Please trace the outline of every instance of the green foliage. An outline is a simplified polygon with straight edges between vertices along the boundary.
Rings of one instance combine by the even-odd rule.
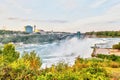
[[[27,34],[24,32],[16,31],[4,30],[0,30],[0,35],[10,34],[8,35],[13,34]]]
[[[89,35],[96,35],[98,37],[120,37],[120,31],[100,31],[96,32],[92,31],[94,32],[87,32],[84,34]]]
[[[41,67],[42,63],[42,62],[39,56],[36,56],[38,55],[34,52],[36,51],[33,51],[29,53],[25,52],[22,57],[24,60],[25,61],[29,61],[30,63],[30,68],[33,70],[37,70]]]
[[[18,53],[15,49],[15,46],[13,44],[9,43],[10,44],[5,44],[3,50],[2,49],[2,54],[4,58],[4,60],[8,62],[12,62],[18,59],[19,57],[19,51]]]
[[[65,70],[68,66],[68,64],[63,62],[60,62],[56,65],[58,66],[55,66],[56,70],[59,72]]]
[[[29,53],[25,52],[24,53],[21,58],[18,56],[18,52],[15,51],[15,46],[12,44],[6,44],[2,50],[1,48],[0,61],[0,80],[113,80],[111,79],[119,80],[120,78],[120,58],[119,56],[111,55],[97,55],[98,58],[84,59],[83,59],[78,56],[75,61],[74,65],[70,66],[68,66],[68,64],[63,61],[58,63],[58,64],[52,66],[48,68],[47,67],[44,69],[40,69],[40,68],[42,64],[40,57],[33,51]],[[1,61],[2,63],[4,58],[6,61],[8,58],[10,61],[3,62],[7,64],[5,65],[1,65]],[[119,72],[115,72],[116,69]],[[117,78],[116,76],[115,74],[117,74]],[[1,55],[5,54],[4,55],[4,56]],[[9,64],[6,63],[9,62]]]
[[[24,68],[17,70],[19,69],[15,69],[7,66],[3,68],[0,72],[0,80],[36,80],[36,77],[37,75],[34,71]]]
[[[0,80],[36,80],[38,73],[42,63],[41,64],[41,60],[39,56],[38,57],[34,51],[33,51],[29,53],[25,53],[20,59],[19,54],[20,53],[15,50],[15,46],[13,44],[9,43],[10,44],[5,44],[2,50],[0,51],[2,52],[0,56],[0,63],[3,63],[1,64],[0,65]]]
[[[117,49],[120,50],[120,41],[119,43],[112,46],[113,49]]]
[[[40,76],[39,77],[38,75],[37,80],[47,80],[46,77],[47,76],[42,75]]]
[[[120,62],[120,56],[112,55],[108,55],[98,54],[97,57],[99,58],[111,60],[116,62]]]
[[[85,69],[83,69],[82,73],[81,71],[81,76],[82,80],[109,80],[108,75],[108,73],[106,72],[107,71],[102,68],[98,67],[89,67]]]

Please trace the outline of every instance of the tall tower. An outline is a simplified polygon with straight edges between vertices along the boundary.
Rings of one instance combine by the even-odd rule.
[[[36,30],[36,25],[34,25],[34,33]]]

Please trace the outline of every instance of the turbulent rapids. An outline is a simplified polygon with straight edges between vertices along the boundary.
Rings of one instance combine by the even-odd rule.
[[[70,64],[71,65],[73,64],[76,57],[79,56],[84,58],[88,58],[91,57],[91,54],[93,50],[92,50],[91,46],[94,46],[94,44],[101,43],[105,43],[105,44],[109,43],[109,45],[105,45],[111,47],[111,45],[116,43],[120,41],[120,39],[118,38],[83,38],[85,39],[71,38],[73,39],[69,39],[55,42],[51,43],[39,44],[25,44],[24,46],[24,44],[18,47],[17,46],[17,50],[21,52],[21,56],[25,50],[26,51],[29,52],[34,50],[42,59],[43,64],[42,67],[48,66],[52,66],[50,65],[55,64],[60,61],[64,61]]]

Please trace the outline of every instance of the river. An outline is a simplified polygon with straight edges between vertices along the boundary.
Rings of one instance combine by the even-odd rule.
[[[41,58],[42,60],[43,65],[42,63],[42,68],[51,66],[53,64],[55,64],[61,61],[64,61],[70,65],[74,64],[74,61],[77,56],[79,56],[83,58],[90,58],[91,56],[92,51],[93,51],[91,47],[95,45],[93,44],[104,43],[106,44],[102,46],[105,47],[112,47],[112,45],[117,43],[120,42],[120,38],[83,38],[85,39],[71,38],[73,39],[64,40],[51,43],[41,44],[26,44],[19,47],[17,47],[17,49],[21,54],[22,55],[24,51],[25,51],[29,52],[34,50]]]

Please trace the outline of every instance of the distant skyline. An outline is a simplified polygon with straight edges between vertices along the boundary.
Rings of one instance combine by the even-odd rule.
[[[89,31],[114,30],[120,30],[120,0],[0,0],[0,29],[19,30],[24,30],[24,26],[28,25],[32,25],[32,26],[36,25],[38,29],[42,29],[48,31],[52,30],[55,31],[59,31],[74,32],[79,31],[84,32]]]

